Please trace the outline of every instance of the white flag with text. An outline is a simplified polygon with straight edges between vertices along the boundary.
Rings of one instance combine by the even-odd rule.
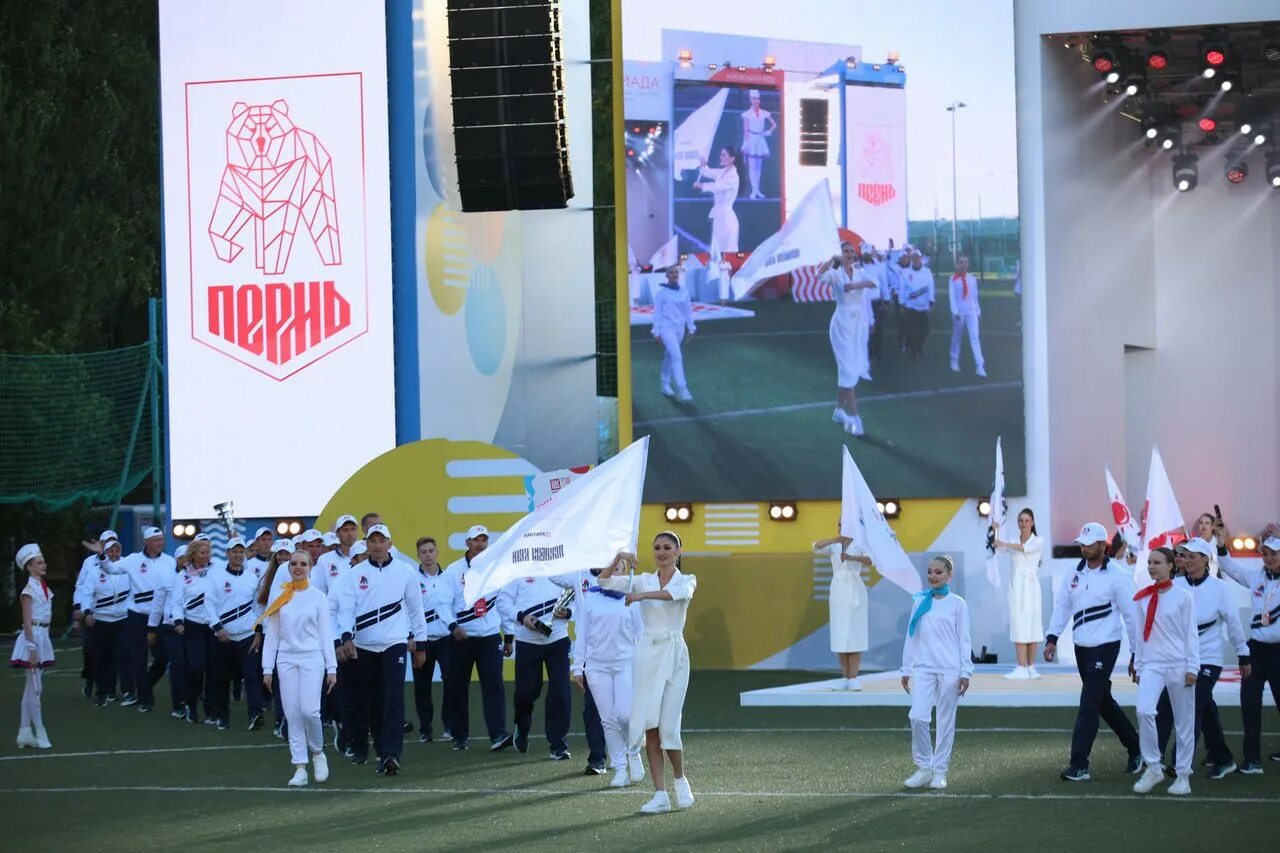
[[[839,254],[840,242],[834,216],[828,182],[824,179],[806,194],[779,231],[761,243],[732,278],[733,299],[739,299],[748,294],[759,281],[803,267],[821,264]]]
[[[914,594],[922,588],[921,578],[890,526],[876,506],[876,500],[845,446],[843,456],[841,535],[850,539],[857,550],[870,557],[875,569],[881,576],[910,593]]]
[[[692,112],[673,132],[672,153],[673,175],[676,180],[683,180],[685,170],[698,170],[703,162],[709,159],[715,134],[721,120],[729,89],[724,87],[706,103]]]

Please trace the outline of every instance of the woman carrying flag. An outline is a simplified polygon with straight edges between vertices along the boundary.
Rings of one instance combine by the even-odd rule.
[[[868,593],[861,576],[861,569],[872,565],[870,558],[857,552],[850,537],[839,536],[814,542],[811,548],[816,552],[826,553],[831,561],[832,577],[829,595],[829,629],[831,651],[837,655],[841,671],[841,677],[836,689],[858,691],[862,689],[858,679],[862,654],[868,647]]]
[[[847,433],[857,436],[864,435],[864,430],[858,410],[855,388],[860,378],[869,371],[867,305],[861,291],[878,287],[869,274],[862,272],[856,247],[846,241],[841,243],[841,255],[820,267],[821,281],[829,286],[835,298],[836,307],[829,324],[829,336],[837,368],[837,394],[833,420],[844,428]]]

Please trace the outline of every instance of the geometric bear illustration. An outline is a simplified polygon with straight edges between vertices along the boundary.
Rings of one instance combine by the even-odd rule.
[[[332,161],[328,153],[313,133],[296,127],[288,117],[288,104],[281,99],[269,105],[250,106],[238,101],[233,107],[233,118],[226,131],[226,165],[208,231],[217,257],[226,262],[234,261],[244,247],[235,240],[252,219],[256,267],[268,276],[284,274],[300,218],[305,224],[325,266],[342,264]]]

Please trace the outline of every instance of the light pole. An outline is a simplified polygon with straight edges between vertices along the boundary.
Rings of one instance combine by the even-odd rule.
[[[952,145],[953,190],[952,242],[951,246],[954,263],[958,245],[957,231],[958,209],[958,201],[956,167],[956,115],[958,110],[967,106],[963,101],[954,101],[946,107],[947,111],[951,113]]]

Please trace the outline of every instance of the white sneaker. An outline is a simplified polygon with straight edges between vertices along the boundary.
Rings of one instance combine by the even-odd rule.
[[[844,691],[848,690],[849,679],[844,678],[838,678],[833,680],[831,689],[834,691]]]
[[[1020,665],[1004,675],[1004,678],[1008,680],[1021,680],[1028,677],[1024,674],[1025,668]]]
[[[19,730],[16,740],[16,744],[18,749],[27,748],[32,748],[36,747],[36,739],[30,727],[24,727]]]
[[[1156,785],[1164,780],[1164,775],[1162,766],[1158,765],[1153,766],[1148,765],[1139,779],[1133,786],[1134,793],[1149,793]]]
[[[862,692],[862,686],[859,678],[855,677],[855,678],[847,680],[847,690],[854,692]]]
[[[298,766],[295,770],[293,777],[288,781],[288,786],[293,787],[302,787],[308,785],[308,775],[305,767]]]
[[[674,397],[675,395],[674,391],[669,383],[663,383],[660,388],[660,391],[663,396],[670,397]]]
[[[843,426],[843,425],[847,424],[849,416],[840,408],[838,407],[833,410],[832,421]]]
[[[42,749],[51,749],[52,745],[48,738],[46,729],[42,727],[34,727],[34,739],[36,747]]]
[[[686,809],[692,807],[695,801],[690,785],[686,777],[680,777],[673,780],[676,794],[676,803],[679,808]]]
[[[919,769],[903,782],[903,786],[908,788],[915,789],[924,787],[930,783],[933,778],[933,774],[931,770]]]
[[[929,788],[940,790],[947,788],[947,779],[945,774],[935,774],[929,784]]]
[[[1189,778],[1185,776],[1178,776],[1174,782],[1168,787],[1167,794],[1178,796],[1191,794],[1191,788],[1189,782]]]
[[[1028,677],[1033,680],[1042,678],[1042,675],[1038,671],[1035,666],[1028,667]]]
[[[645,773],[643,761],[639,753],[628,755],[627,762],[630,780],[634,783],[642,781],[644,777]]]
[[[672,811],[669,794],[665,791],[656,791],[650,801],[649,801],[639,809],[642,814],[653,814],[666,813]]]
[[[952,360],[950,367],[951,372],[956,372],[957,374],[960,370],[958,362]]]
[[[619,766],[616,770],[613,778],[608,785],[613,788],[621,788],[628,787],[631,783],[627,766]]]
[[[980,378],[987,378],[987,373],[983,367],[978,367],[976,370],[976,376]]]
[[[684,403],[692,402],[694,399],[687,388],[680,388],[677,394],[677,399],[681,402],[686,402]]]
[[[326,755],[322,752],[312,754],[312,760],[314,776],[316,782],[321,783],[325,782],[329,776],[329,769]]]
[[[852,416],[849,423],[847,431],[854,436],[863,436],[865,432],[860,416]]]

